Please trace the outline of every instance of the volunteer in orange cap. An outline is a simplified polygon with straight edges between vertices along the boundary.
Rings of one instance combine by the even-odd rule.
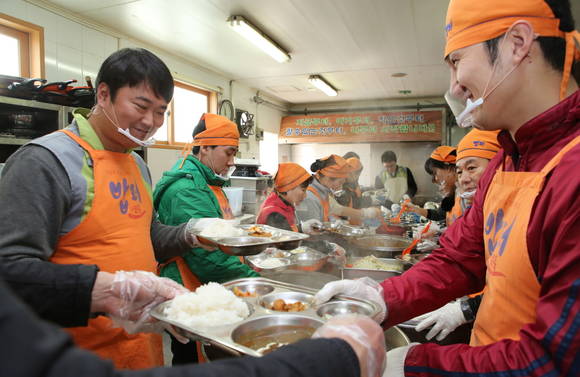
[[[430,209],[425,209],[412,204],[406,204],[407,211],[416,213],[429,219],[437,221],[447,219],[447,225],[450,225],[451,216],[459,211],[455,206],[456,176],[455,172],[456,148],[449,146],[440,146],[435,149],[425,163],[425,169],[428,174],[432,176],[432,181],[438,188],[440,194],[442,195],[443,199],[438,209],[434,210]]]
[[[291,230],[297,232],[301,230],[308,233],[312,230],[312,225],[319,222],[314,218],[300,224],[296,221],[295,207],[305,199],[308,186],[309,186],[313,179],[311,175],[307,170],[295,163],[280,163],[274,181],[274,190],[262,204],[256,223],[261,224],[265,224],[282,229]]]
[[[372,201],[370,197],[363,197],[361,188],[359,183],[359,179],[363,169],[363,166],[358,156],[353,152],[349,152],[343,156],[351,167],[351,171],[348,176],[342,187],[342,191],[335,196],[338,203],[344,206],[356,209],[366,208],[372,206]]]
[[[462,215],[470,207],[480,179],[490,161],[501,148],[497,140],[498,131],[484,131],[473,129],[458,143],[456,169],[459,195],[456,195],[456,203],[454,207],[459,207]],[[415,328],[418,331],[429,330],[425,337],[429,340],[436,336],[439,341],[445,338],[460,325],[473,321],[478,310],[482,298],[482,294],[474,294],[452,302],[435,311],[423,316]]]
[[[303,221],[314,219],[324,222],[336,220],[340,217],[347,217],[350,221],[359,222],[366,218],[377,218],[382,215],[377,208],[365,208],[361,210],[351,208],[340,205],[334,198],[334,193],[341,189],[352,168],[344,158],[334,154],[317,160],[310,167],[311,171],[315,172],[314,181],[308,188],[307,196],[304,200],[297,208],[297,217]]]
[[[451,92],[468,103],[457,122],[463,126],[471,124],[482,130],[500,130],[498,140],[502,148],[490,162],[480,181],[470,209],[449,228],[440,239],[441,248],[400,276],[388,279],[381,284],[382,292],[370,287],[362,297],[380,297],[386,305],[388,327],[440,306],[453,299],[485,289],[472,332],[471,345],[439,346],[428,344],[399,348],[388,355],[386,376],[411,375],[478,375],[567,376],[578,375],[580,334],[578,330],[580,278],[579,265],[580,203],[577,196],[580,191],[580,96],[577,66],[572,64],[580,58],[569,1],[520,0],[516,1],[486,0],[452,0],[449,7],[446,22],[447,40],[445,56],[451,70]],[[342,280],[337,290],[331,285],[319,291],[317,302],[335,293],[361,292],[361,282]]]
[[[238,150],[239,134],[236,124],[222,116],[207,113],[203,115],[193,132],[193,144],[192,153],[178,160],[170,171],[165,172],[155,188],[153,198],[161,222],[170,225],[182,224],[190,219],[218,218],[233,219],[228,200],[221,187],[229,184],[229,177],[234,168],[234,156]],[[254,271],[240,261],[237,257],[228,255],[219,250],[207,250],[197,246],[187,251],[181,256],[165,262],[160,271],[161,276],[170,278],[192,290],[201,284],[212,282],[224,282],[238,278],[258,276]],[[193,343],[184,345],[174,340],[172,346],[174,365],[195,361],[195,348]]]

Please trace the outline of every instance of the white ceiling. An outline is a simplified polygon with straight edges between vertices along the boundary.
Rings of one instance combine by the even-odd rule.
[[[220,72],[228,77],[290,103],[303,103],[393,98],[405,97],[398,90],[412,90],[411,97],[442,96],[448,86],[448,71],[442,60],[444,40],[443,27],[448,0],[111,0],[49,0],[49,2],[136,39],[141,40]],[[279,64],[236,33],[227,25],[226,20],[230,15],[242,15],[258,26],[273,39],[290,52],[292,61]],[[321,74],[339,90],[338,97],[328,97],[310,86],[306,78],[311,74]],[[409,76],[392,79],[391,74],[404,71]]]

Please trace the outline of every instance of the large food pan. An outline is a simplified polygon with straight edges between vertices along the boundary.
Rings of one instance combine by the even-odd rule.
[[[342,279],[353,279],[365,277],[369,277],[377,281],[381,282],[391,277],[400,275],[404,272],[408,265],[400,260],[388,258],[376,258],[381,262],[392,266],[395,268],[389,270],[370,269],[351,267],[357,262],[364,258],[360,257],[349,257],[346,265],[342,272]]]
[[[205,245],[215,246],[225,253],[230,255],[241,256],[255,255],[263,251],[267,248],[271,246],[286,250],[297,248],[303,240],[310,236],[304,234],[285,230],[261,224],[246,224],[236,226],[246,231],[253,226],[259,227],[272,236],[268,237],[259,237],[251,236],[249,231],[248,235],[236,237],[207,237],[197,234],[197,238]]]
[[[270,249],[257,255],[245,257],[247,264],[253,269],[258,272],[274,272],[292,269],[310,271],[318,271],[325,265],[328,259],[328,255],[308,247],[300,247],[300,252],[288,251],[283,251],[274,249]],[[276,262],[277,266],[265,266],[266,259],[272,262]]]
[[[296,285],[279,282],[263,278],[245,278],[224,283],[223,286],[230,289],[254,295],[253,297],[241,297],[248,305],[250,309],[250,316],[242,321],[234,324],[202,328],[192,328],[167,317],[164,312],[170,301],[160,304],[151,311],[152,316],[175,327],[184,335],[193,340],[200,340],[204,343],[213,345],[223,349],[235,355],[243,355],[260,356],[274,349],[281,343],[291,343],[311,336],[314,331],[332,316],[349,313],[358,313],[375,318],[380,310],[374,302],[343,296],[339,296],[330,301],[319,306],[314,306],[312,302],[316,290]],[[271,309],[276,299],[282,299],[286,304],[292,306],[296,301],[306,305],[305,311],[287,312]]]
[[[372,236],[368,236],[352,238],[350,242],[354,247],[356,256],[360,256],[362,257],[370,255],[374,255],[378,257],[386,257],[391,258],[400,253],[404,250],[411,244],[413,240],[409,238],[389,235],[374,235]]]

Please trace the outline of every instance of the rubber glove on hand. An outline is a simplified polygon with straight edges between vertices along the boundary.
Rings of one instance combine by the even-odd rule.
[[[142,271],[119,271],[114,274],[106,272],[98,272],[92,292],[91,312],[105,312],[118,323],[122,325],[128,332],[151,331],[156,332],[162,329],[154,327],[158,322],[150,314],[151,309],[163,302],[173,298],[178,295],[189,292],[186,288],[168,278],[161,278],[150,272]]]
[[[384,333],[380,326],[368,317],[357,315],[344,315],[334,317],[329,320],[324,325],[317,329],[311,338],[339,338],[347,342],[352,347],[358,358],[361,372],[360,377],[374,377],[382,375],[386,365],[386,357]]]
[[[314,304],[319,305],[328,301],[334,296],[339,295],[343,295],[361,299],[365,299],[375,303],[379,306],[380,310],[375,319],[378,323],[382,323],[386,316],[386,305],[384,299],[382,286],[374,280],[367,277],[353,280],[339,280],[328,283],[314,296]]]
[[[301,224],[301,228],[303,233],[311,234],[316,232],[318,229],[322,229],[323,225],[322,222],[317,219],[308,219],[310,220],[302,221]]]
[[[416,325],[415,330],[419,332],[433,326],[426,336],[426,339],[430,340],[437,334],[436,340],[440,341],[447,337],[454,330],[461,325],[467,322],[462,312],[459,300],[454,302],[449,303],[442,307],[432,312],[423,315],[416,318],[421,320],[419,324]]]
[[[330,251],[329,256],[332,262],[340,266],[344,266],[346,263],[346,250],[341,246],[335,243],[331,242],[327,242],[328,245],[331,249],[331,253]]]
[[[369,208],[365,208],[361,209],[363,219],[378,219],[382,218],[382,213],[380,209],[375,207],[367,207]]]

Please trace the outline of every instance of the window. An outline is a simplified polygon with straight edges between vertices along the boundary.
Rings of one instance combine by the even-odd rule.
[[[278,141],[278,133],[264,131],[264,138],[259,143],[260,169],[268,172],[273,175],[275,174],[278,168],[278,154],[279,156],[278,149],[279,146]]]
[[[2,51],[2,59],[0,59],[0,74],[14,76],[27,77],[44,78],[44,65],[43,28],[9,16],[4,14],[0,13],[0,51]]]
[[[156,146],[182,146],[191,141],[193,129],[198,122],[203,113],[211,112],[215,112],[216,104],[216,97],[215,93],[205,90],[180,82],[176,81],[173,99],[170,103],[166,120],[162,127],[158,130],[154,137],[157,142]]]

